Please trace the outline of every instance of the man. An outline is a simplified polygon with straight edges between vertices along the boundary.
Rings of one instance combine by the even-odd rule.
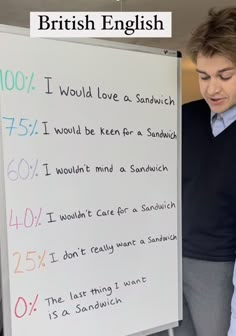
[[[204,99],[183,105],[182,121],[183,187],[183,207],[182,211],[183,225],[183,290],[184,300],[183,320],[179,327],[174,329],[174,336],[227,336],[230,323],[230,307],[233,291],[232,280],[236,246],[236,6],[218,11],[211,10],[206,21],[195,30],[191,37],[186,50],[196,65],[201,93]]]

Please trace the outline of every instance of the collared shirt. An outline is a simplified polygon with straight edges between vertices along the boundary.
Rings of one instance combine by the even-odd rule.
[[[211,112],[211,122],[212,132],[214,136],[217,136],[219,134],[231,124],[236,120],[236,106],[235,106],[230,109],[224,112],[220,113],[215,113]]]

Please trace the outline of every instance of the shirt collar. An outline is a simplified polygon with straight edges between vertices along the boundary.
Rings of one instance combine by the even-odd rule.
[[[215,113],[211,111],[211,125],[212,123],[212,118],[215,116],[213,115],[218,115],[222,117],[224,124],[225,128],[229,126],[230,124],[236,120],[236,106],[233,107],[226,111],[221,113]]]

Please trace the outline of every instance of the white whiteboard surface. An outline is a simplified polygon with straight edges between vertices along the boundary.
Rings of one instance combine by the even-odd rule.
[[[175,325],[182,318],[180,200],[180,98],[179,58],[154,49],[140,48],[112,43],[86,41],[86,44],[61,41],[32,39],[27,36],[7,32],[3,26],[0,36],[1,49],[0,60],[0,100],[2,153],[1,162],[3,192],[1,196],[1,245],[4,328],[4,336],[22,336],[61,335],[105,336],[146,335]]]

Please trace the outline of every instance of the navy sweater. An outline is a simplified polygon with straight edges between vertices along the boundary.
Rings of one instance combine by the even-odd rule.
[[[183,105],[182,122],[182,174],[183,178],[182,197],[183,206],[182,210],[183,228],[183,255],[187,257],[204,260],[217,261],[230,261],[235,259],[236,241],[236,120],[221,133],[217,137],[213,137],[210,122],[210,109],[204,100],[200,100]]]

